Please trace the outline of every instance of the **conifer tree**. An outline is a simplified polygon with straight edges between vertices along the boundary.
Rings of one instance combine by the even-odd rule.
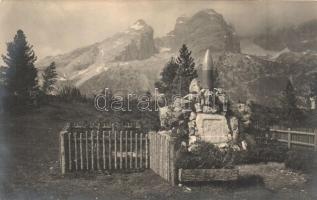
[[[291,80],[288,80],[286,86],[285,91],[284,89],[283,95],[281,100],[282,106],[282,108],[284,112],[285,117],[284,118],[289,122],[297,122],[301,115],[299,108],[297,106],[297,100],[295,90],[294,88]]]
[[[213,74],[213,78],[212,76],[213,79],[214,87],[217,88],[221,85],[220,84],[219,72],[217,68],[215,68],[215,70]]]
[[[5,87],[8,93],[11,97],[15,97],[19,102],[17,103],[26,103],[25,99],[26,100],[32,100],[36,96],[38,91],[37,70],[34,65],[34,63],[37,59],[35,55],[31,45],[30,46],[26,40],[26,37],[22,30],[18,30],[12,42],[7,43],[7,54],[2,56],[3,60],[6,65],[5,67],[7,68],[5,73],[4,82]]]
[[[57,75],[55,62],[52,62],[44,71],[42,75],[43,81],[42,90],[44,94],[48,94],[50,93],[54,90],[54,86],[57,80]]]
[[[179,55],[176,60],[176,62],[178,65],[178,71],[177,69],[176,75],[173,81],[173,93],[179,95],[183,96],[189,93],[189,86],[191,82],[193,79],[198,77],[197,72],[195,68],[195,64],[194,60],[191,56],[191,52],[184,43],[183,45],[179,51]]]
[[[314,73],[313,76],[312,81],[311,79],[310,86],[311,96],[317,96],[317,73]]]
[[[175,78],[177,70],[178,70],[178,65],[176,62],[174,57],[172,57],[168,62],[163,69],[163,70],[161,73],[161,79],[155,83],[155,87],[159,89],[157,90],[161,93],[164,93],[168,100],[170,100],[172,95],[173,82]]]

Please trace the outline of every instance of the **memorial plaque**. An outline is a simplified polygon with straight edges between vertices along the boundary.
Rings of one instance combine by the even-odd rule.
[[[197,127],[198,133],[197,131],[197,136],[199,136],[202,141],[204,141],[216,144],[219,143],[223,143],[228,142],[229,138],[228,135],[230,134],[230,130],[229,130],[226,118],[222,115],[212,114],[198,114],[196,120]]]

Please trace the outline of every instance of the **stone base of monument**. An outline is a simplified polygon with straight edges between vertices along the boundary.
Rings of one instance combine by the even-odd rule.
[[[189,182],[201,182],[220,181],[232,181],[237,180],[239,176],[239,172],[238,169],[179,169],[178,172],[178,179],[180,183]]]

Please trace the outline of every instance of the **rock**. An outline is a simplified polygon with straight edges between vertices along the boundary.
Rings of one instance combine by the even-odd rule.
[[[242,144],[242,148],[243,150],[247,150],[247,148],[248,146],[246,141],[244,140],[240,143]]]
[[[221,52],[225,51],[236,52],[240,52],[240,45],[239,38],[235,34],[234,28],[225,21],[222,15],[211,9],[207,9],[198,12],[191,17],[179,17],[176,21],[174,30],[169,33],[165,36],[157,39],[157,43],[159,43],[159,46],[169,47],[173,50],[178,50],[182,44],[186,44],[192,51],[194,55],[205,50],[209,48],[211,52]]]
[[[197,121],[193,120],[189,122],[188,123],[189,135],[194,135],[196,131],[196,122]]]
[[[197,137],[195,136],[189,136],[189,145],[191,145],[197,142]]]
[[[168,127],[170,124],[170,120],[172,117],[173,116],[172,111],[168,106],[164,106],[166,107],[159,108],[159,112],[160,122],[161,127]]]
[[[239,122],[237,118],[235,117],[231,117],[229,120],[230,130],[231,128],[233,142],[236,143],[238,141],[239,135]]]
[[[199,79],[193,79],[190,84],[189,91],[190,93],[199,94],[201,89],[201,86],[199,81],[197,80]]]
[[[188,150],[189,152],[196,151],[194,150],[198,147],[197,140],[198,142],[198,138],[195,136],[189,136],[189,145]]]
[[[210,114],[198,113],[196,119],[197,131],[196,135],[199,136],[202,141],[204,141],[209,142],[214,144],[221,143],[229,142],[230,140],[231,139],[227,136],[230,135],[230,131],[225,116],[216,114]]]
[[[189,120],[192,121],[190,120],[195,120],[197,116],[195,112],[191,112],[190,115]]]
[[[219,109],[218,110],[218,106],[211,107],[209,106],[203,106],[203,111],[202,109],[203,113],[208,113],[212,114],[217,113]]]
[[[183,101],[182,98],[175,98],[175,101],[173,103],[173,110],[176,112],[181,112],[183,108],[182,109],[182,105]]]
[[[195,103],[195,106],[194,104],[196,112],[198,113],[202,112],[201,104],[199,103]]]
[[[164,134],[162,135],[167,134],[168,134],[168,135],[172,133],[172,131],[170,130],[166,131],[158,131],[157,134]]]
[[[154,54],[157,53],[157,50],[154,43],[153,34],[153,28],[148,25],[147,25],[145,21],[140,19],[140,20],[136,21],[133,25],[129,27],[128,31],[132,33],[139,34],[139,37],[133,40],[125,47],[124,51],[120,52],[122,53],[116,57],[116,60],[123,61],[128,61],[137,59],[140,60],[148,58]]]

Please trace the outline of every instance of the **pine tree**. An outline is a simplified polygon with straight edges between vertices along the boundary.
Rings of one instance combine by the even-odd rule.
[[[191,52],[184,43],[183,45],[179,51],[179,55],[176,60],[176,62],[178,65],[178,71],[177,69],[176,75],[173,81],[173,93],[179,95],[183,96],[189,93],[189,86],[191,82],[193,79],[198,77],[197,72],[195,68],[195,64],[194,60],[191,56]]]
[[[282,107],[285,116],[284,117],[289,123],[298,121],[298,120],[301,116],[300,110],[298,109],[297,104],[296,94],[291,80],[288,80],[286,87],[283,93],[282,100],[281,98]]]
[[[44,94],[48,94],[54,90],[54,84],[56,83],[57,79],[57,75],[55,62],[52,62],[44,71],[42,75],[43,81],[42,90]]]
[[[157,90],[161,93],[164,93],[168,100],[171,100],[173,84],[174,78],[175,80],[176,73],[178,69],[178,65],[175,60],[174,57],[172,57],[163,69],[163,70],[160,75],[161,75],[161,80],[155,83],[155,87],[159,89]]]
[[[317,96],[317,73],[314,73],[313,76],[312,81],[311,79],[310,86],[311,96]]]
[[[18,30],[15,36],[13,41],[7,44],[7,55],[2,55],[3,60],[7,67],[4,80],[4,84],[8,93],[11,97],[15,97],[18,101],[22,100],[19,104],[28,102],[26,100],[30,101],[36,96],[38,91],[37,70],[34,65],[34,63],[37,59],[35,55],[31,45],[30,46],[26,40],[26,37],[22,30]]]
[[[213,78],[214,88],[218,88],[220,85],[220,83],[219,72],[217,68],[215,68],[215,70],[213,74]]]

